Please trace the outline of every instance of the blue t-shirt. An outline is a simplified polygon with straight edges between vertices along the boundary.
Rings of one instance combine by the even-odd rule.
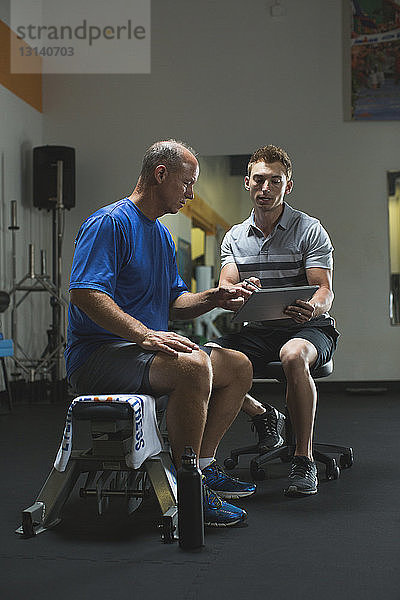
[[[140,321],[149,328],[160,331],[167,331],[170,304],[188,289],[178,273],[175,255],[175,245],[167,228],[157,220],[153,221],[146,217],[127,197],[115,203],[102,208],[89,217],[82,225],[77,235],[69,289],[88,288],[101,291],[110,296],[122,310]],[[82,311],[70,302],[67,346],[65,352],[66,367],[68,377],[87,360],[90,355],[102,344],[114,341],[127,341],[109,332],[96,324]]]

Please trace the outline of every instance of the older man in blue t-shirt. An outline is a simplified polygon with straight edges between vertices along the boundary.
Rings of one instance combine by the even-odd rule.
[[[215,455],[220,440],[236,416],[251,385],[252,369],[250,361],[240,352],[222,349],[204,350],[185,337],[168,330],[168,319],[192,319],[218,306],[234,310],[243,302],[246,292],[239,287],[219,287],[195,294],[189,293],[177,270],[174,245],[170,232],[157,218],[167,213],[177,213],[194,194],[193,187],[199,175],[199,166],[192,150],[182,143],[170,140],[153,144],[145,153],[139,180],[131,195],[97,211],[84,222],[77,235],[71,276],[68,339],[65,355],[68,379],[78,394],[145,393],[157,396],[168,395],[167,426],[174,459],[178,467],[185,446],[193,446],[204,476],[204,507],[205,523],[212,526],[233,525],[246,519],[246,511],[225,501],[255,493],[255,485],[238,481],[228,476],[216,462]]]

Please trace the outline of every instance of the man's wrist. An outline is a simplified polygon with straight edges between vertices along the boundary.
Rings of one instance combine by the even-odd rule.
[[[324,310],[323,312],[321,305],[318,303],[310,303],[313,308],[313,312],[310,318],[311,319],[312,319],[323,314]]]
[[[142,345],[145,340],[149,334],[151,330],[144,326],[137,331],[133,333],[135,334],[131,337],[133,342],[139,344],[137,345]]]
[[[218,306],[219,304],[219,287],[215,288],[211,288],[208,292],[206,299],[207,304],[211,307],[214,308]]]

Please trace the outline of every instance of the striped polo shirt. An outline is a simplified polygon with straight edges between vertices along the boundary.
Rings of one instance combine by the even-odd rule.
[[[224,237],[221,247],[221,268],[230,263],[236,263],[241,281],[246,278],[255,277],[260,278],[262,288],[299,286],[308,285],[305,269],[316,267],[333,269],[333,247],[328,234],[321,224],[319,220],[284,203],[284,209],[278,223],[268,237],[264,237],[263,233],[256,225],[254,219],[254,209],[248,218],[243,223],[233,226]],[[326,313],[308,322],[311,325],[334,325],[334,320]],[[287,319],[273,321],[274,324],[291,325],[294,321]]]

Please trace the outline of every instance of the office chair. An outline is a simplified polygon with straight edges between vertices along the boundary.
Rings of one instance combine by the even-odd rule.
[[[288,411],[286,406],[285,411],[285,432],[283,445],[277,448],[269,449],[259,443],[231,450],[230,457],[225,459],[224,464],[229,471],[238,464],[238,457],[247,454],[257,454],[260,455],[250,461],[250,471],[254,480],[264,480],[267,476],[266,463],[278,458],[283,462],[289,462],[292,458],[295,448],[295,439]],[[340,474],[340,469],[350,468],[353,463],[353,451],[351,447],[313,442],[313,455],[315,460],[324,464],[327,480],[338,479]],[[281,361],[275,361],[267,364],[264,368],[262,373],[263,379],[256,377],[252,382],[260,383],[273,379],[282,383],[286,381],[284,370]],[[333,370],[333,360],[310,372],[314,380],[329,376]],[[339,465],[334,457],[331,454],[339,454]]]

